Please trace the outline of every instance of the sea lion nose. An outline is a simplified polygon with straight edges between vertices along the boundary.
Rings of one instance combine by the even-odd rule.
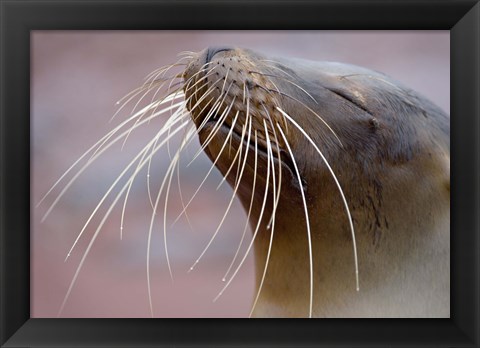
[[[220,52],[229,51],[235,49],[231,47],[213,46],[215,47],[208,47],[207,50],[205,59],[205,63],[209,63],[214,56],[214,55]]]

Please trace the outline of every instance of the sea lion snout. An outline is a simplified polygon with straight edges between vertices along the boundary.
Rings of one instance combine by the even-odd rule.
[[[282,119],[275,107],[278,103],[279,95],[271,92],[275,87],[270,78],[269,72],[263,72],[260,56],[240,48],[218,47],[211,47],[201,51],[192,57],[183,75],[185,83],[184,90],[187,101],[187,108],[190,112],[193,120],[200,132],[205,122],[214,121],[232,125],[238,112],[238,128],[234,129],[241,134],[241,125],[246,125],[247,114],[252,115],[253,129],[264,129],[263,119]]]
[[[206,49],[206,53],[205,62],[206,63],[210,62],[214,55],[221,52],[230,51],[234,49],[231,47],[210,47]]]

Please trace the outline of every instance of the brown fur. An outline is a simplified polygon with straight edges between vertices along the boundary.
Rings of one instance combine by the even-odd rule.
[[[219,153],[235,111],[240,110],[240,122],[245,116],[245,105],[241,100],[243,83],[248,90],[255,129],[262,130],[263,118],[268,119],[264,105],[269,109],[269,117],[283,125],[288,124],[274,108],[277,104],[302,126],[328,159],[345,193],[354,221],[359,261],[360,291],[356,292],[351,233],[346,214],[338,189],[324,163],[308,140],[293,125],[287,125],[287,136],[302,177],[301,183],[296,179],[284,144],[279,138],[276,143],[282,152],[282,190],[275,221],[275,234],[266,279],[253,316],[260,317],[303,317],[308,315],[309,284],[308,247],[304,212],[300,190],[305,189],[312,232],[314,281],[313,315],[317,317],[449,317],[449,211],[450,205],[449,190],[450,144],[449,117],[429,101],[382,74],[350,65],[283,58],[266,58],[252,51],[239,49],[223,50],[207,49],[194,58],[185,73],[186,80],[208,61],[219,65],[217,78],[227,77],[227,82],[232,84],[224,105],[229,105],[234,95],[238,97],[225,123],[205,150],[212,160],[220,156],[217,167],[225,176],[233,157],[227,149]],[[256,190],[252,194],[253,156],[248,157],[246,170],[237,194],[248,211],[251,195],[255,193],[255,203],[250,222],[255,227],[258,220],[265,186],[266,157],[260,155]],[[255,244],[258,283],[262,277],[271,231],[265,229],[272,212],[273,202],[270,195]],[[199,132],[201,143],[205,141],[214,126],[210,123]],[[238,149],[241,132],[236,126],[231,147]],[[210,79],[207,87],[194,93],[189,108],[214,81]],[[339,139],[308,109],[313,110],[329,124]],[[206,115],[192,110],[197,127]],[[226,179],[233,185],[235,172]],[[205,111],[209,110],[209,104],[204,102]]]

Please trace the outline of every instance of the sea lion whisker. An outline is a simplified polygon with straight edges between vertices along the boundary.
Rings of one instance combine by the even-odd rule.
[[[102,219],[91,239],[78,265],[62,303],[57,316],[61,315],[75,283],[86,259],[91,249],[103,226],[110,215],[113,209],[120,198],[128,187],[129,182],[127,182],[120,191],[117,195]],[[171,134],[172,136],[186,125],[188,124],[188,120],[179,126],[176,132]],[[165,141],[158,145],[158,150],[162,147]],[[144,161],[143,165],[137,170],[141,170],[145,165],[146,161]]]
[[[268,195],[268,187],[270,180],[270,161],[267,161],[267,175],[266,179],[265,190],[262,204],[259,217],[253,236],[243,257],[233,274],[225,285],[219,293],[213,300],[214,303],[221,296],[231,283],[235,277],[241,267],[245,261],[251,249],[256,238],[257,233],[258,233],[263,216],[265,208]],[[257,154],[257,131],[255,131],[255,148]]]
[[[147,240],[146,268],[147,282],[147,289],[148,293],[149,305],[151,317],[154,316],[152,296],[151,295],[150,267],[150,261],[151,239],[153,231],[153,226],[158,205],[160,198],[166,183],[168,177],[170,178],[169,181],[171,182],[172,174],[175,167],[178,161],[179,155],[183,148],[184,144],[183,142],[176,154],[174,160],[171,161],[168,167],[161,185],[157,195],[151,217]],[[164,216],[164,246],[166,254],[166,259],[169,272],[172,282],[173,280],[173,275],[168,254],[168,249],[166,235],[166,230],[165,226],[166,222],[166,217]],[[166,204],[165,207],[164,214],[165,214],[166,210]],[[168,197],[168,194],[165,196]]]
[[[156,97],[158,93],[161,89],[161,87],[157,88],[152,96],[150,103],[153,103],[156,99]],[[179,88],[170,93],[165,94],[174,96],[179,93],[178,92],[183,90],[182,88]],[[180,85],[183,85],[183,81],[179,81],[172,85],[172,87],[175,87]],[[152,112],[153,113],[155,110],[152,111]],[[177,98],[172,99],[173,100]]]
[[[195,83],[192,87],[195,86],[201,81],[205,78],[206,79],[208,78],[208,74],[212,72],[213,71],[215,67],[214,67],[210,69],[208,73],[196,82]],[[167,142],[167,149],[168,155],[171,161],[171,159],[170,144],[171,143]],[[171,86],[169,86],[167,92],[167,94],[169,90],[170,91]],[[202,69],[197,73],[199,73],[204,70]],[[182,93],[185,94],[186,92],[186,91]],[[191,77],[192,79],[195,75]],[[203,65],[206,66],[206,64]],[[188,81],[187,82],[188,84]]]
[[[190,77],[185,81],[185,86],[188,86],[190,82],[194,81],[197,77],[198,76],[206,71],[208,72],[206,73],[199,79],[196,81],[200,81],[207,77],[212,75],[212,73],[217,67],[218,66],[214,66],[210,68],[207,68],[208,65],[212,63],[207,63],[201,66],[199,70]],[[187,92],[190,88],[190,87],[184,91]]]
[[[224,80],[221,91],[220,90],[220,95],[222,95],[224,93],[225,89],[226,83],[228,79],[229,71],[231,70],[227,70],[227,71],[224,78],[223,78]],[[227,95],[229,90],[228,90],[225,92],[225,96]],[[229,87],[230,90],[231,85]],[[232,82],[231,84],[233,83],[233,80]]]
[[[248,223],[250,218],[254,201],[255,193],[256,182],[257,172],[257,162],[258,158],[257,147],[257,139],[255,133],[255,151],[254,156],[255,154],[253,177],[252,189],[252,193],[249,208],[247,215],[247,219],[244,228],[240,241],[234,256],[227,270],[222,279],[222,281],[225,281],[235,261],[238,256],[240,250],[249,225]],[[249,121],[249,127],[251,131],[252,122],[251,117]]]
[[[182,57],[175,62],[175,63],[165,66],[159,68],[150,73],[144,78],[147,81],[144,83],[147,83],[149,79],[153,78],[154,76],[156,77],[162,74],[163,74],[163,76],[171,69],[177,66],[182,66],[186,65],[182,63],[181,62],[188,58]]]
[[[215,101],[212,100],[216,98],[211,98],[208,102],[200,111],[199,115],[196,117],[192,117],[194,122],[195,121],[198,116],[208,107],[210,106],[210,109],[199,127],[197,127],[197,133],[199,133],[208,122],[208,120],[212,114],[214,114],[219,107],[221,106],[221,102],[218,96]],[[200,103],[200,101],[199,100],[195,106],[198,107]],[[193,162],[191,162],[186,166],[188,167]],[[193,107],[190,111],[191,114],[193,109]],[[213,90],[209,92],[212,93]],[[209,105],[212,104],[211,106]],[[192,138],[190,141],[191,142]]]
[[[219,78],[208,88],[206,92],[202,94],[202,96],[198,99],[196,103],[190,110],[192,112],[207,96],[213,92],[215,88],[215,84],[221,80],[221,78]],[[197,91],[198,86],[197,85],[199,82],[208,77],[208,75],[206,75],[200,79],[193,85],[188,87],[185,91],[185,93],[189,91],[191,88],[195,87]],[[206,82],[199,87],[199,88],[203,88],[209,84],[209,82]],[[190,100],[194,99],[192,98],[197,95],[196,92],[188,98]],[[202,113],[205,108],[205,106],[202,110]],[[206,104],[209,105],[211,101],[210,102]],[[196,118],[193,119],[196,120]]]
[[[180,87],[172,91],[172,86],[177,86],[182,84],[182,81],[178,81],[174,83],[175,80],[180,78],[177,76],[172,77],[164,80],[160,80],[163,82],[158,84],[157,80],[153,80],[147,87],[145,84],[144,88],[145,92],[137,101],[131,112],[132,114],[135,110],[143,99],[154,90],[151,100],[150,98],[150,104],[154,103],[154,102],[159,91],[165,86],[167,82],[169,82],[167,90],[164,93],[165,97],[160,100],[170,99],[174,100],[178,92],[181,91],[183,92],[183,88]],[[117,111],[116,115],[119,112]]]
[[[137,166],[137,170],[148,152],[148,149],[151,147],[152,143],[148,143],[138,154],[120,174],[117,178],[112,184],[94,209],[78,234],[74,242],[68,252],[64,260],[65,263],[70,256],[77,244],[79,240],[83,234],[98,210],[101,206],[110,193],[123,176],[130,168],[136,161],[141,154],[141,157]],[[121,221],[120,228],[120,239],[123,239],[123,229],[124,209],[122,209]],[[130,183],[127,190],[124,202],[124,208],[128,197],[130,189],[133,183],[133,180],[129,180]]]
[[[246,84],[244,81],[243,85],[242,90],[243,88],[243,96],[242,103],[245,104],[246,96]]]
[[[114,119],[117,114],[136,96],[141,93],[146,89],[146,86],[142,85],[142,86],[137,87],[129,92],[124,96],[115,102],[115,105],[120,105],[121,103],[123,104],[119,107],[110,120],[110,122]],[[128,100],[123,103],[121,102],[128,98]]]
[[[203,113],[206,108],[210,106],[214,99],[214,97],[213,97],[206,103],[205,107],[204,105],[200,111],[200,113]],[[216,108],[216,104],[219,105],[215,101],[211,107],[212,108]],[[198,101],[194,108],[196,108],[200,105],[198,104],[202,101]],[[189,141],[190,142],[186,145],[189,145],[193,138],[192,137]],[[207,115],[207,118],[210,113],[210,111]],[[193,107],[190,111],[194,110]],[[197,132],[198,134],[198,129]],[[187,166],[188,168],[188,165]]]
[[[113,130],[106,134],[93,145],[78,158],[56,181],[44,195],[37,204],[36,207],[38,207],[55,188],[63,179],[83,158],[87,156],[90,152],[95,151],[95,154],[99,149],[95,150],[99,145],[100,148],[105,141],[105,139],[109,139],[111,135],[116,133],[118,130],[138,116],[134,115],[123,122]],[[177,106],[182,104],[184,102],[177,104]]]
[[[230,105],[230,107],[224,110],[219,118],[212,131],[203,144],[201,144],[200,148],[193,157],[193,159],[188,163],[187,167],[191,165],[195,160],[204,150],[208,145],[211,139],[213,139],[217,132],[220,128],[228,115],[229,111],[233,107],[234,101]],[[214,113],[209,113],[202,123],[198,128],[198,132],[203,129],[203,128],[210,120],[210,116]],[[216,109],[219,109],[222,105],[223,100],[217,102]]]
[[[164,227],[164,234],[163,232],[164,240],[164,247],[167,264],[171,280],[173,281],[173,275],[170,263],[169,255],[168,251],[167,234],[167,215],[168,199],[172,180],[175,169],[178,162],[181,148],[180,149],[176,154],[173,160],[172,159],[173,168],[170,172],[166,191],[165,195],[164,212],[164,219],[163,223]],[[156,209],[154,209],[153,216],[155,213]]]
[[[295,101],[299,103],[316,116],[330,131],[333,134],[343,148],[343,144],[340,139],[335,132],[327,122],[319,115],[304,103],[296,98],[292,96],[282,92],[278,92],[280,93],[279,94],[285,97],[290,98]],[[279,93],[276,91],[271,89],[263,88],[270,92],[274,92]]]
[[[303,204],[305,215],[305,220],[307,229],[308,243],[309,256],[310,284],[310,293],[309,318],[313,317],[312,316],[313,306],[313,260],[312,243],[310,226],[309,217],[306,199],[304,190],[302,186],[300,186]],[[301,178],[294,156],[294,155],[291,149],[288,141],[279,124],[277,122],[277,126],[282,136],[289,153],[292,160],[298,181],[302,183]]]
[[[212,75],[214,70],[218,67],[217,66],[213,66],[206,74],[199,79],[191,86],[190,87],[190,82],[198,75],[204,71],[206,69],[202,69],[193,75],[185,82],[185,86],[187,87],[185,90],[185,94],[189,91],[194,87],[195,87],[195,93],[192,94],[192,98],[194,95],[196,96],[198,92],[198,88],[197,84],[201,81],[205,79],[209,80],[208,79],[208,77]],[[206,94],[212,91],[216,88],[216,84],[223,78],[219,78],[208,88],[207,92],[204,93],[197,104],[199,104],[200,101],[204,99]],[[203,67],[208,65],[212,62],[208,62],[202,66]],[[202,88],[209,83],[208,82],[199,87]],[[221,93],[219,97],[218,99],[220,99],[221,95]],[[192,108],[191,112],[194,109]]]
[[[283,69],[278,66],[270,64],[265,64],[266,67],[276,69],[283,73],[289,77],[291,78],[295,78],[292,75],[288,73]],[[267,62],[273,63],[279,65],[283,65],[279,62],[278,62],[271,60],[260,60],[260,61],[265,63],[265,62],[269,63]]]
[[[171,142],[167,141],[167,152],[170,160],[172,159],[170,149],[170,143]],[[169,90],[170,92],[171,85],[169,85],[167,92],[167,94]],[[168,136],[170,133],[171,127],[170,129],[169,127],[167,134],[168,132]],[[170,117],[173,117],[172,112],[172,111],[169,112],[171,113]],[[173,104],[173,101],[172,102]]]
[[[169,69],[176,64],[174,62],[173,64],[162,66],[156,69],[155,69],[146,75],[143,79],[147,83],[153,76],[157,76],[168,69]],[[179,62],[178,60],[177,62]]]
[[[87,168],[103,153],[126,135],[131,130],[127,130],[121,134],[111,141],[100,150],[95,156],[88,160],[86,164],[84,164],[81,168],[69,181],[64,187],[55,199],[41,220],[41,222],[45,221],[45,220],[51,212],[58,202],[68,189],[73,183],[83,172]],[[52,187],[45,196],[49,194],[53,189],[65,176],[80,160],[77,160],[62,176]],[[147,122],[148,119],[141,122],[143,123]],[[81,156],[84,157],[88,152]],[[155,115],[151,118],[159,116]]]
[[[197,116],[193,117],[193,122],[196,121],[198,117],[202,114],[206,107],[210,106],[211,107],[198,129],[199,132],[203,127],[209,120],[210,118],[222,104],[222,102],[226,98],[219,95],[216,99],[211,106],[209,105],[212,103],[212,99],[202,108],[201,112],[199,112]],[[194,106],[190,108],[190,112],[193,116],[193,112],[207,96],[211,94],[216,88],[215,84],[221,80],[219,77],[212,86],[210,86],[206,92],[200,97]],[[189,100],[193,99],[194,95],[193,93],[189,98]],[[209,83],[207,81],[201,88]]]
[[[220,156],[217,156],[206,175],[188,202],[185,207],[182,211],[177,217],[174,221],[175,224],[184,213],[195,197],[197,193],[198,193],[210,174],[215,167],[215,165],[217,162]],[[237,120],[239,113],[239,111],[237,111],[233,123],[223,144],[219,152],[221,154],[223,151],[228,142],[228,139],[231,135],[233,131],[234,126]]]
[[[177,64],[180,60],[178,62],[173,64],[156,69],[150,73],[144,78],[144,82],[143,84],[127,94],[118,101],[117,100],[117,104],[119,104],[125,99],[133,93],[144,90],[151,82],[156,81],[166,81],[170,79],[172,77],[165,78],[165,76],[166,72],[170,70],[171,68],[176,66],[180,66],[182,64]],[[163,76],[160,78],[157,77],[162,74],[163,72]],[[172,78],[177,78],[176,75]]]
[[[239,156],[241,159],[244,146],[243,145],[244,136],[246,128],[246,125],[244,125],[242,131],[242,137],[239,146]],[[235,185],[239,180],[239,176],[241,161],[237,161],[237,170],[235,176]],[[231,147],[231,142],[233,137],[231,137],[230,140],[230,146],[229,151]],[[248,145],[246,147],[248,150]]]
[[[191,51],[183,51],[178,54],[179,56],[181,55],[186,55],[184,54],[188,55],[192,55],[194,56],[198,53]]]
[[[379,77],[367,74],[348,74],[346,75],[342,75],[338,77],[343,78],[356,77],[360,76],[369,78],[377,80],[382,82],[396,89],[403,91],[404,90],[400,88],[394,84],[386,80]]]
[[[249,112],[250,105],[249,104],[249,100],[247,97],[246,104],[246,114],[245,121],[246,123],[250,121],[250,126],[251,124],[251,118],[252,118]],[[225,181],[228,176],[230,172],[233,167],[233,163],[235,160],[234,158],[234,160],[229,168],[229,169],[223,177],[221,181],[217,187],[216,190],[218,190]],[[245,87],[245,84],[244,85]],[[251,130],[251,127],[250,128]]]
[[[168,95],[164,98],[156,102],[153,102],[147,105],[142,109],[127,119],[130,120],[137,119],[135,122],[135,126],[139,122],[138,119],[140,119],[148,112],[152,110],[151,115],[155,114],[158,107],[166,103],[174,100],[180,98],[185,97],[181,94],[177,96],[173,95]],[[114,135],[118,128],[113,129],[109,134]],[[115,116],[120,110],[120,108],[112,117],[109,122],[111,122]],[[168,108],[163,110],[167,111],[171,109]],[[175,105],[180,105],[183,103],[181,102]],[[104,145],[102,144],[98,147],[100,148]],[[123,144],[122,147],[123,149]]]
[[[151,81],[147,82],[129,92],[115,103],[116,105],[120,105],[122,101],[128,98],[128,100],[123,103],[120,107],[120,109],[127,105],[136,96],[141,93],[144,92],[148,93],[150,91],[154,88],[160,88],[170,80],[174,80],[180,78],[176,75],[173,76],[165,77],[155,79]]]
[[[175,94],[179,93],[184,94],[182,88],[179,88],[170,93],[170,92],[172,85],[173,80],[171,80],[168,86],[166,94],[168,95],[172,94],[176,95]],[[167,142],[167,150],[168,154],[170,157],[171,159],[170,152],[170,142]],[[160,89],[160,87],[155,91],[154,96],[155,96]],[[170,111],[170,117],[168,118],[172,118],[173,114],[171,109]],[[124,143],[123,141],[122,150],[123,148],[123,144],[124,146],[127,141],[127,139],[126,137]],[[170,128],[168,128],[168,135],[170,135]],[[156,110],[157,109],[153,109],[152,112],[155,112]],[[171,102],[170,104],[173,104],[173,98]],[[141,115],[140,119],[142,117]]]
[[[133,181],[132,181],[127,191],[122,210],[121,220],[120,235],[120,239],[122,239],[124,222],[124,215],[128,197],[129,195],[130,189],[133,183]],[[153,209],[153,203],[151,198],[150,183],[150,173],[151,161],[152,157],[151,156],[148,162],[147,175],[147,189],[150,202],[150,203]],[[155,148],[156,144],[157,143],[159,138],[157,138],[153,145],[153,148]],[[183,137],[188,137],[189,132]],[[140,161],[140,163],[143,159],[143,156]],[[145,152],[145,156],[146,154],[148,152]]]
[[[182,191],[180,179],[180,164],[179,166],[180,161],[177,161],[177,170],[176,168],[177,176],[177,187],[179,192],[179,196],[182,208],[183,209],[185,209],[185,204]],[[196,134],[196,130],[195,125],[192,125],[192,127],[189,132],[189,133],[185,134],[184,139],[181,141],[187,143],[191,137],[195,134]],[[187,211],[185,211],[185,217],[190,228],[193,232],[193,228],[189,217],[187,213]]]
[[[146,114],[148,111],[153,110],[152,115],[157,111],[158,106],[162,105],[170,101],[172,101],[179,98],[185,97],[181,94],[177,96],[173,95],[168,95],[159,101],[153,102],[147,105],[139,111],[128,118],[127,121],[129,121],[138,118],[142,118],[144,114]],[[118,126],[108,134],[114,134],[119,127]],[[115,116],[120,110],[120,108],[112,117],[109,121],[110,122],[112,121]],[[123,125],[128,123],[124,121],[120,124]],[[182,102],[180,102],[178,105],[182,104]],[[164,110],[168,112],[169,109]],[[102,144],[98,147],[101,148]]]
[[[147,192],[150,204],[151,204],[152,209],[154,209],[154,206],[151,194],[150,183],[150,173],[152,160],[151,156],[148,162],[147,173]],[[166,135],[170,135],[170,131],[171,127],[175,124],[173,122],[176,120],[177,116],[174,114],[169,118],[163,127],[163,129],[168,129],[168,134]],[[185,115],[180,115],[180,116],[177,117],[183,117]],[[154,145],[153,149],[155,147],[155,143]],[[185,103],[187,102],[186,100]],[[167,144],[168,146],[168,141]]]
[[[144,84],[138,87],[137,87],[115,102],[115,105],[121,105],[117,111],[112,117],[111,121],[116,114],[120,111],[136,96],[141,93],[151,88],[152,85],[158,86],[163,84],[167,82],[170,78],[164,78],[166,79],[158,80],[154,81],[154,83]],[[129,99],[125,101],[124,102],[125,99]]]
[[[225,121],[231,110],[236,100],[236,96],[234,96],[231,103],[230,104],[224,111],[216,123],[214,127],[203,144],[202,143],[201,147],[188,165],[191,165],[196,158],[200,155],[209,144],[214,137],[217,133],[220,128]],[[208,123],[209,119],[205,118],[204,122],[203,122],[201,127],[197,128],[199,132],[207,122]],[[233,83],[232,81],[225,95],[225,98],[229,90]],[[222,105],[225,99],[224,97],[221,103]]]
[[[203,128],[210,120],[211,115],[213,115],[223,104],[232,85],[233,81],[229,86],[226,92],[224,94],[224,88],[226,81],[226,77],[224,80],[223,86],[216,101],[198,128],[197,132],[200,132]],[[235,96],[231,103],[229,108],[225,110],[220,117],[218,121],[213,130],[205,142],[201,147],[201,148],[196,154],[187,167],[195,160],[209,143],[208,139],[213,138],[220,126],[224,121],[228,115],[229,111],[233,107],[235,100]],[[211,86],[212,92],[215,87],[216,83],[220,81],[223,78],[220,78]],[[194,119],[194,121],[200,116],[200,112]],[[193,109],[190,110],[192,113]],[[228,77],[228,71],[227,74]]]
[[[237,161],[237,158],[242,155],[241,154],[242,145],[240,145],[237,150],[233,159],[226,173],[223,177],[216,189],[217,191],[221,186],[222,184],[226,179],[230,173],[234,166]],[[233,137],[230,137],[230,142],[232,138]],[[228,145],[231,146],[231,143]],[[229,156],[230,158],[230,153]],[[242,133],[243,135],[243,132]]]
[[[273,121],[271,116],[268,110],[264,104],[262,104],[263,107],[270,123],[276,146],[278,163],[279,177],[279,190],[278,190],[280,193],[281,185],[281,155],[280,151],[279,142]],[[276,208],[272,213],[272,215],[269,222],[267,226],[267,231],[272,225],[273,221],[275,218]],[[274,201],[276,198],[276,203],[278,206],[278,201],[280,196],[279,193],[275,199],[275,194],[274,197]],[[268,127],[265,126],[266,136],[268,136]],[[270,141],[270,138],[266,140]],[[273,155],[273,150],[272,152],[272,157]]]
[[[211,67],[208,71],[205,69],[198,72],[189,78],[188,79],[185,83],[185,94],[190,91],[194,86],[195,88],[195,93],[192,94],[192,97],[198,95],[198,83],[204,80],[208,80],[208,77],[212,76],[214,71],[217,67],[218,66]],[[222,80],[222,78],[218,78],[218,79],[214,81],[207,91],[209,91],[213,90],[217,87],[216,84]],[[198,79],[197,79],[193,85],[191,85],[191,82],[194,81],[194,78],[203,71],[207,71],[204,75]],[[209,84],[208,81],[201,86],[199,87],[202,88]],[[203,95],[202,96],[200,99],[202,99]]]
[[[247,148],[241,169],[240,178],[235,184],[231,198],[224,214],[217,228],[206,246],[200,255],[192,266],[191,265],[190,271],[197,265],[210,246],[220,230],[222,226],[236,196],[240,183],[243,172],[245,168],[248,152],[248,145]],[[246,125],[243,126],[242,137],[240,143],[242,143],[244,138],[246,129]],[[246,143],[249,144],[249,138]],[[218,155],[219,156],[221,155],[221,151]],[[241,163],[240,159],[238,162]]]
[[[171,103],[176,99],[176,96],[184,97],[183,88],[183,81],[178,81],[175,83],[173,83],[174,80],[172,79],[169,84],[167,89],[165,93],[163,94],[166,96],[160,99],[170,99]],[[165,83],[158,86],[155,90],[150,101],[150,105],[151,104],[155,103],[156,97],[158,93],[164,86],[166,82]],[[157,109],[159,105],[157,103],[155,107],[151,109],[146,111],[145,114],[149,111],[151,112],[149,113],[154,113]],[[154,88],[150,88],[145,94],[142,98],[150,93],[151,93]],[[172,87],[176,86],[180,86],[172,91]],[[140,101],[140,99],[137,103],[137,105]]]
[[[148,81],[140,87],[141,91],[145,91],[144,95],[138,100],[134,107],[132,111],[133,113],[137,106],[145,96],[152,92],[155,88],[154,96],[164,87],[167,82],[169,82],[169,87],[164,95],[169,96],[170,94],[171,87],[175,80],[183,78],[178,74],[165,78],[166,77],[152,79],[149,83]],[[175,84],[176,85],[182,82],[181,81],[177,81]],[[156,97],[152,97],[152,102]]]
[[[251,129],[249,129],[247,140],[245,144],[245,155],[242,163],[242,155],[245,136],[247,128],[247,124],[245,123],[242,127],[242,132],[240,142],[239,150],[239,154],[238,167],[236,175],[234,187],[237,188],[237,189],[234,189],[234,194],[236,194],[238,187],[242,177],[247,158],[250,141],[250,133]],[[240,164],[243,163],[242,168],[241,170],[240,168]],[[234,159],[233,163],[237,160],[235,159]],[[240,170],[240,175],[239,173]]]
[[[213,90],[213,88],[207,90],[203,96],[202,94],[202,96],[191,109],[192,110],[196,109],[204,99],[208,97],[208,95],[210,95]],[[185,105],[189,105],[187,104],[192,100],[193,96],[192,94],[191,96],[186,99],[185,100]],[[202,108],[201,112],[203,112],[206,107],[210,104],[213,98],[207,103],[207,105]],[[202,88],[209,83],[207,82],[200,87]],[[186,94],[182,93],[184,97],[184,95]]]
[[[125,195],[124,203],[123,204],[120,222],[120,240],[124,239],[123,238],[124,220],[124,219],[126,207],[130,191],[134,181],[132,180],[129,185]],[[142,150],[143,154],[140,160],[139,159],[139,164],[143,161],[147,153],[149,148],[144,148],[144,150]],[[155,143],[152,145],[155,146]],[[138,170],[138,165],[137,168]]]
[[[96,213],[106,199],[119,182],[124,176],[141,155],[148,151],[150,148],[163,133],[160,130],[155,137],[146,145],[122,171],[111,185],[97,205],[89,217],[75,240],[68,253],[65,259],[65,261],[70,257],[71,253]],[[137,169],[136,169],[128,181],[129,182],[133,182],[137,174],[147,161],[147,160],[138,163]],[[189,122],[186,121],[180,126],[175,130],[175,134]],[[162,144],[170,138],[168,136],[162,143]],[[155,150],[158,151],[159,147]],[[149,157],[153,155],[152,153]],[[144,158],[144,156],[141,157]]]
[[[280,76],[276,75],[262,73],[254,71],[250,71],[250,73],[258,74],[267,77],[273,77],[281,79],[284,81],[289,83],[301,90],[303,92],[311,99],[317,104],[318,104],[317,100],[308,92],[302,87],[299,85],[290,80]],[[272,82],[270,78],[270,82]],[[278,87],[277,90],[278,92]]]
[[[158,204],[160,196],[169,173],[172,169],[175,163],[172,161],[169,166],[163,180],[156,199],[151,217],[150,225],[147,237],[146,267],[147,286],[150,314],[152,318],[154,316],[152,295],[151,294],[150,266],[150,260],[151,240],[153,228],[154,219]],[[167,256],[167,262],[169,269],[170,274],[173,280],[173,277],[170,269],[169,260]]]
[[[132,114],[141,101],[151,90],[149,88],[139,100],[138,100],[133,109]],[[174,96],[181,90],[180,88],[170,94],[170,87],[173,80],[170,81],[169,87],[166,94],[168,96],[172,95]],[[139,122],[148,111],[148,109],[146,109],[145,113],[141,114],[139,118],[136,121],[136,123]],[[129,134],[125,137],[125,139],[122,145],[122,150],[127,141]],[[171,106],[172,106],[175,99],[174,97],[170,98],[171,102]],[[155,93],[155,95],[158,91],[158,90],[162,88],[166,82],[159,87]],[[152,108],[152,113],[154,113],[158,107],[158,103],[157,105],[153,110]],[[151,102],[149,105],[152,104]]]
[[[134,124],[131,128],[129,133],[126,136],[123,142],[121,147],[121,151],[122,151],[126,143],[129,136],[137,127],[136,127],[138,123],[142,120],[143,116],[149,111],[146,111],[146,112],[140,115],[140,117],[138,117]],[[171,105],[165,109],[167,112],[170,111],[170,115],[169,119],[173,116],[172,111],[175,107],[173,105],[173,101],[176,99],[171,99]],[[184,108],[186,107],[181,105],[187,105],[184,103],[179,106],[179,109],[176,110],[175,113],[180,109]],[[158,106],[157,107],[152,111],[156,111]],[[149,123],[151,119],[149,119],[148,123]]]
[[[312,145],[320,156],[326,165],[331,175],[335,182],[341,196],[348,218],[350,226],[352,239],[354,258],[355,268],[356,286],[356,290],[359,291],[359,281],[358,260],[356,244],[355,232],[352,219],[350,210],[347,202],[342,188],[333,170],[325,157],[316,144],[300,125],[284,111],[282,109],[277,107],[277,109],[299,130]]]
[[[112,116],[108,122],[112,122],[115,117],[136,97],[140,94],[143,93],[145,94],[140,98],[140,102],[144,97],[144,96],[150,92],[150,87],[144,86],[140,86],[142,87],[137,88],[128,94],[127,93],[127,97],[129,94],[130,96],[123,104],[119,106],[115,113]],[[138,104],[137,102],[134,107],[131,111],[130,114],[136,113],[135,112],[135,110]],[[160,87],[158,88],[161,88],[166,82],[165,80],[163,83],[159,83]],[[119,100],[121,101],[117,101],[116,103],[118,106],[123,99],[123,98]]]
[[[265,264],[264,269],[260,283],[252,306],[249,315],[251,317],[255,308],[261,292],[264,282],[268,268],[273,241],[274,236],[275,222],[274,218],[278,204],[278,198],[280,195],[280,187],[277,193],[275,174],[274,158],[271,146],[270,138],[268,134],[268,128],[265,119],[263,119],[267,145],[267,161],[271,161],[272,168],[273,198],[273,208],[271,224],[271,230],[269,244]],[[281,182],[281,175],[279,172],[279,185]],[[281,168],[279,164],[279,169]]]

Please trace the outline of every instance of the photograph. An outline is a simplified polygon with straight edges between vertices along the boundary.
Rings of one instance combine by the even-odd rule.
[[[30,318],[451,318],[450,231],[450,75],[450,30],[237,30],[31,30],[30,39]]]

